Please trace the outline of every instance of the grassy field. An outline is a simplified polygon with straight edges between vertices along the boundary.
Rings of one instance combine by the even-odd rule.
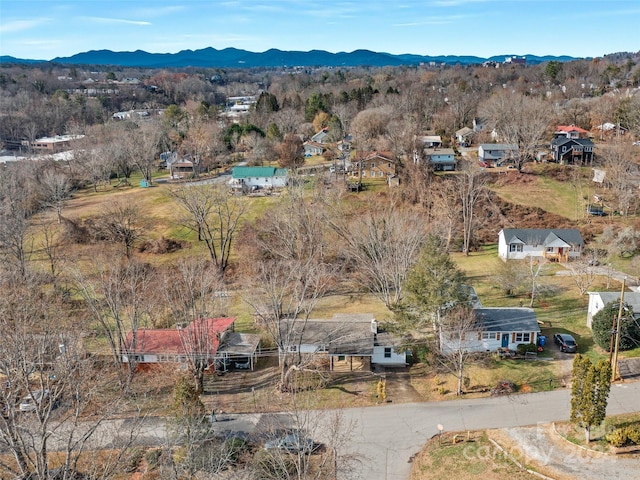
[[[579,220],[585,217],[584,208],[585,200],[590,198],[593,193],[593,185],[590,180],[591,170],[586,167],[580,169],[568,168],[553,164],[528,164],[523,174],[518,181],[498,182],[491,184],[490,188],[506,201],[520,205],[538,207],[545,211],[557,214],[571,220]]]

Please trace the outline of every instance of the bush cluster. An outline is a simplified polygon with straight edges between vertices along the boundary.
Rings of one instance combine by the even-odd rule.
[[[533,343],[528,343],[530,344],[521,344],[517,345],[516,349],[518,354],[520,355],[524,355],[528,352],[537,352],[537,347],[538,346]]]
[[[607,434],[605,438],[609,444],[615,447],[620,447],[634,445],[640,445],[640,424],[636,423],[615,429]]]

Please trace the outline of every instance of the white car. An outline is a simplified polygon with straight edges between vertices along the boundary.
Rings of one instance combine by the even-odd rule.
[[[19,405],[19,410],[22,412],[31,412],[35,411],[37,407],[41,402],[49,397],[49,390],[45,389],[46,390],[37,390],[23,398]]]

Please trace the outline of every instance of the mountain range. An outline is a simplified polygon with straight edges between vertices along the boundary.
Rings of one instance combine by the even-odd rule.
[[[486,61],[502,62],[507,58],[516,55],[499,55],[486,58],[474,56],[455,56],[451,55],[427,56],[408,54],[397,55],[366,50],[357,50],[350,52],[333,53],[321,50],[301,51],[286,51],[272,49],[259,53],[233,48],[218,50],[210,47],[197,50],[185,50],[175,53],[151,53],[140,50],[129,52],[116,52],[109,50],[94,50],[73,55],[69,57],[57,57],[49,61],[50,63],[73,65],[95,65],[129,67],[162,68],[202,67],[235,68],[313,66],[340,67],[371,66],[377,67],[388,66],[415,65],[434,62],[438,64],[461,65],[481,64]],[[528,64],[536,64],[554,60],[564,62],[577,59],[569,56],[546,56],[524,55]],[[18,59],[10,56],[0,56],[0,63],[43,63],[47,60]]]

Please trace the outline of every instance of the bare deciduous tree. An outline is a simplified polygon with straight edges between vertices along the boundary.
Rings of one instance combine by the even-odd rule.
[[[628,215],[630,210],[635,211],[640,207],[640,202],[638,201],[637,186],[633,179],[640,169],[637,164],[633,162],[633,155],[632,146],[621,142],[617,142],[602,151],[601,157],[603,158],[606,171],[605,181],[614,197],[612,200],[616,202],[616,210],[624,215]]]
[[[119,200],[115,200],[105,207],[105,211],[95,224],[99,236],[101,236],[105,239],[121,245],[127,258],[131,258],[135,244],[142,235],[143,230],[140,224],[140,213],[138,208],[135,204],[127,203]]]
[[[305,368],[306,363],[298,348],[294,352],[290,347],[299,345],[307,322],[313,310],[321,298],[327,293],[334,280],[334,269],[324,258],[325,242],[322,230],[322,213],[317,204],[304,199],[302,191],[292,188],[273,214],[260,225],[257,261],[252,262],[251,287],[244,300],[255,309],[255,313],[280,352],[280,389],[286,391],[291,389],[290,381],[293,372]]]
[[[204,241],[213,264],[223,273],[228,268],[231,248],[239,222],[246,209],[246,203],[243,199],[229,195],[225,187],[211,184],[202,184],[198,185],[185,185],[173,191],[172,194],[182,208],[188,215],[184,220],[183,224],[197,233],[199,241]]]
[[[71,192],[71,183],[69,177],[64,173],[52,168],[48,168],[43,173],[40,179],[40,183],[42,188],[43,201],[44,205],[51,208],[55,211],[59,225],[62,221],[62,210],[66,201],[70,198]]]
[[[88,182],[92,185],[94,192],[97,192],[99,185],[108,183],[110,173],[111,173],[113,162],[109,155],[107,147],[92,147],[88,146],[84,149],[78,149],[73,152],[73,159],[72,163],[82,179]]]
[[[0,420],[0,448],[13,457],[13,462],[0,459],[0,476],[4,478],[75,478],[78,473],[78,463],[82,456],[86,457],[96,433],[111,416],[123,407],[124,397],[117,394],[108,399],[102,395],[111,377],[96,367],[92,358],[84,351],[78,325],[71,325],[62,314],[65,308],[56,299],[40,289],[38,285],[27,279],[23,282],[3,285],[3,295],[0,299],[0,326],[4,332],[0,339],[0,373],[3,377],[3,386],[0,390],[0,400],[4,408]],[[106,461],[93,471],[101,478],[108,478],[116,471],[117,465]],[[124,455],[130,444],[126,443],[118,454]],[[98,400],[101,406],[99,413],[92,409]]]
[[[502,91],[495,94],[483,103],[480,108],[480,114],[487,119],[489,128],[495,130],[500,142],[517,145],[518,149],[518,156],[515,160],[519,171],[525,161],[534,159],[538,146],[542,141],[550,122],[549,105],[544,101],[534,97],[506,91]]]
[[[74,274],[78,291],[88,307],[91,320],[97,324],[107,341],[112,360],[118,371],[126,374],[120,376],[121,388],[126,388],[133,376],[137,365],[135,354],[138,346],[137,339],[138,329],[150,323],[149,314],[154,304],[154,277],[155,273],[149,265],[122,259],[111,260],[101,259],[95,263],[96,278],[87,278],[78,269]],[[124,362],[128,368],[124,370],[120,367]]]
[[[218,270],[206,263],[194,258],[180,261],[172,274],[165,277],[165,294],[174,320],[179,324],[188,325],[188,328],[180,328],[180,337],[183,349],[196,387],[200,393],[203,389],[205,371],[213,364],[215,353],[210,347],[216,343],[215,333],[210,324],[208,318],[217,316],[224,315],[226,306],[222,295],[224,285]]]
[[[457,176],[458,192],[461,200],[460,204],[462,208],[463,238],[463,252],[467,255],[469,255],[472,244],[475,222],[475,212],[479,199],[486,194],[486,177],[477,169],[470,167]]]
[[[580,295],[584,295],[595,281],[598,274],[595,267],[586,260],[577,260],[567,263],[567,267],[571,273],[571,276],[579,291]]]
[[[464,371],[474,354],[471,346],[477,339],[472,337],[477,334],[477,323],[474,310],[466,306],[459,305],[449,310],[440,317],[439,331],[440,337],[440,344],[435,356],[439,364],[456,377],[457,381],[457,387],[456,394],[460,396],[463,392],[464,380]]]
[[[409,209],[402,209],[391,200],[385,210],[350,218],[339,212],[334,212],[325,220],[344,242],[346,252],[358,266],[356,274],[361,283],[365,286],[391,310],[403,299],[403,285],[409,272],[416,260],[426,238],[427,233],[424,221],[419,213]]]

